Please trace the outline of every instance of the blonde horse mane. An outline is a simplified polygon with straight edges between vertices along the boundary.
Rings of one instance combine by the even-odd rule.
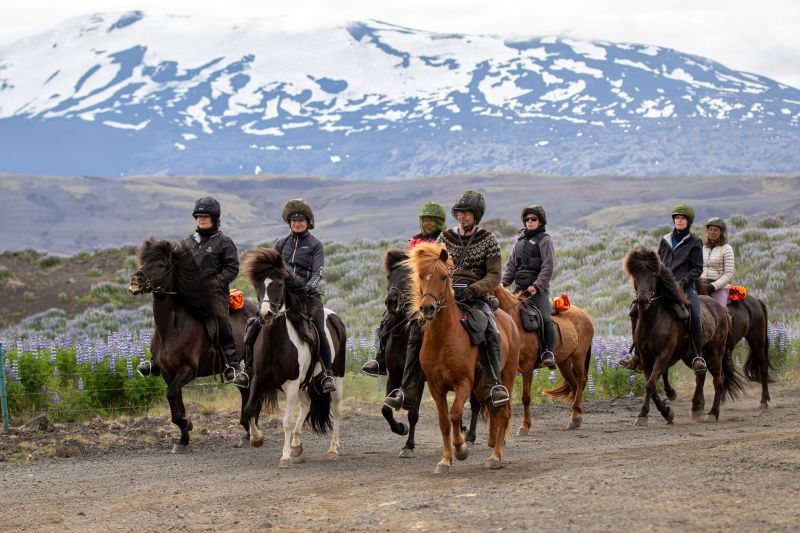
[[[447,249],[444,246],[433,243],[422,243],[415,246],[409,253],[409,258],[401,263],[412,272],[410,285],[409,285],[407,297],[412,304],[409,311],[410,318],[418,316],[422,296],[420,288],[420,275],[428,273],[435,275],[448,275],[453,266],[452,260],[448,255],[446,263],[441,260],[441,253]]]

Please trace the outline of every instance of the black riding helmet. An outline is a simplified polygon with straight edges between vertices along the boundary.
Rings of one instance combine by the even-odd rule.
[[[539,219],[540,225],[543,226],[547,223],[545,210],[542,205],[535,204],[524,208],[521,214],[521,218],[524,225],[525,221],[525,217],[531,214],[536,215]]]
[[[221,207],[219,202],[214,198],[209,196],[198,199],[195,204],[194,210],[192,214],[195,218],[200,215],[210,215],[215,223],[219,221],[221,214]]]
[[[480,192],[469,190],[467,190],[459,197],[453,206],[451,211],[454,218],[456,217],[456,211],[471,211],[475,216],[475,223],[478,224],[484,215],[485,209],[485,202],[483,196]]]

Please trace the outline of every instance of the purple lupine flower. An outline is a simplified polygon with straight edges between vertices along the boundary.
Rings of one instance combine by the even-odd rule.
[[[61,404],[61,399],[58,393],[57,393],[53,395],[52,399],[52,403],[55,405],[57,405]]]
[[[633,372],[631,371],[629,371],[629,381],[631,385],[634,385],[635,383],[635,376]]]
[[[551,370],[550,373],[549,378],[548,378],[551,383],[555,383],[557,378],[554,370]]]
[[[587,386],[589,394],[593,397],[595,396],[595,387],[593,377],[594,376],[590,375],[589,374],[587,382]]]
[[[57,367],[53,368],[53,375],[54,377],[58,377],[60,375],[59,371]]]
[[[82,377],[79,377],[78,383],[77,384],[77,388],[79,391],[83,391],[84,387],[84,383]]]

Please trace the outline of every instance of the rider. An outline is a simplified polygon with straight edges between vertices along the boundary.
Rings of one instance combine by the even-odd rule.
[[[723,306],[726,307],[734,271],[735,261],[733,248],[727,241],[727,231],[725,221],[718,217],[712,217],[705,223],[706,237],[703,248],[703,271],[700,278],[707,288],[708,294]]]
[[[502,279],[502,286],[507,287],[514,281],[517,291],[525,293],[531,303],[539,310],[542,317],[545,349],[541,357],[541,364],[552,369],[556,367],[554,353],[556,336],[550,309],[549,282],[553,274],[555,261],[555,253],[552,239],[546,232],[546,214],[542,205],[531,205],[523,209],[521,216],[524,225],[507,261]]]
[[[477,225],[485,212],[485,202],[482,195],[475,191],[465,191],[458,199],[452,209],[452,213],[459,223],[459,227],[442,232],[436,241],[446,247],[454,263],[453,286],[456,292],[456,299],[482,311],[488,316],[488,326],[486,332],[486,354],[490,364],[487,372],[488,400],[496,407],[510,401],[507,389],[501,384],[500,349],[500,339],[492,310],[484,298],[500,283],[501,269],[500,247],[493,234]],[[400,389],[393,390],[385,399],[385,405],[395,409],[408,408],[410,403],[406,396],[417,398],[417,391],[407,379],[418,373],[410,370],[419,366],[419,350],[422,339],[420,335],[409,335],[409,341],[403,379]]]
[[[197,226],[195,232],[182,242],[193,251],[195,263],[202,268],[210,268],[215,271],[218,288],[217,296],[224,299],[225,315],[216,317],[219,342],[227,363],[222,375],[226,383],[230,382],[237,376],[239,367],[236,345],[228,318],[229,303],[229,284],[237,277],[239,270],[239,261],[237,249],[232,240],[219,230],[221,210],[219,202],[212,197],[204,197],[197,200],[192,214],[196,220]],[[137,371],[144,377],[159,373],[155,364],[150,361],[143,361],[137,367]]]
[[[434,242],[445,228],[445,210],[441,204],[434,202],[427,202],[419,209],[419,222],[421,231],[411,237],[407,250],[409,252],[418,244],[425,242]],[[387,371],[385,359],[385,350],[389,332],[389,313],[385,311],[379,327],[379,347],[375,359],[367,362],[362,368],[362,372],[372,376],[386,375]],[[413,324],[411,328],[417,328]]]
[[[690,339],[694,356],[692,366],[694,372],[700,374],[706,371],[706,362],[701,354],[702,344],[702,326],[700,318],[700,305],[696,283],[703,270],[703,253],[701,240],[690,231],[695,215],[694,209],[685,204],[677,204],[672,211],[672,216],[674,227],[673,231],[667,234],[661,239],[658,252],[662,263],[671,270],[675,279],[686,294],[689,300],[691,309]],[[640,363],[640,356],[632,350],[629,356],[620,360],[619,364],[627,368],[636,370]],[[631,311],[632,331],[635,331],[638,315],[636,306]]]
[[[281,254],[290,271],[294,274],[297,283],[306,287],[308,311],[318,334],[319,352],[324,374],[321,383],[323,392],[328,393],[335,391],[336,387],[332,367],[332,356],[325,329],[324,309],[318,287],[321,281],[324,267],[324,245],[309,232],[314,228],[314,214],[309,204],[302,199],[293,199],[286,203],[282,213],[283,220],[290,226],[291,234],[276,241],[274,249]],[[247,386],[242,378],[242,384],[235,382],[238,386]]]

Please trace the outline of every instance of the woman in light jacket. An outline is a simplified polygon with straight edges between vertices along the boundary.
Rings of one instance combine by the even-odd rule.
[[[702,282],[706,285],[709,295],[724,307],[726,307],[735,266],[733,247],[727,243],[727,231],[725,221],[718,217],[711,217],[705,225],[706,235],[703,250],[703,271],[701,275]]]

